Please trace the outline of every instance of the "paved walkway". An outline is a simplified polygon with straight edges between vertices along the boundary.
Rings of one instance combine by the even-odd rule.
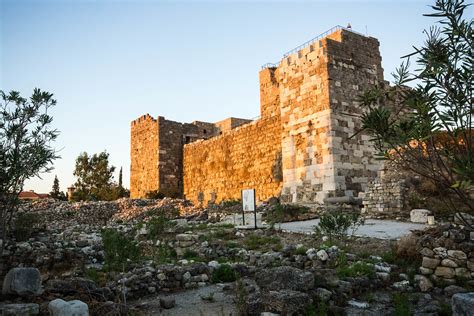
[[[381,239],[398,239],[404,235],[409,234],[411,230],[420,230],[426,227],[428,225],[406,222],[402,222],[387,220],[378,220],[370,219],[365,221],[365,224],[360,226],[355,232],[356,236],[380,238]],[[312,220],[282,223],[280,228],[285,231],[292,232],[310,233],[314,231],[314,227],[319,224],[319,219]]]

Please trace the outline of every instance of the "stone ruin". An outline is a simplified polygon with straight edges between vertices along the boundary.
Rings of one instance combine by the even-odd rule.
[[[242,189],[255,188],[257,201],[263,201],[275,196],[287,203],[321,203],[329,197],[357,198],[367,191],[369,184],[377,179],[381,164],[374,157],[374,149],[367,135],[357,132],[362,128],[359,116],[363,111],[358,102],[358,97],[363,91],[376,85],[385,86],[378,40],[342,27],[336,27],[286,54],[278,64],[265,64],[259,74],[260,82],[260,117],[255,121],[231,118],[216,123],[194,122],[189,124],[170,121],[159,115],[156,119],[147,114],[131,122],[131,198],[141,198],[151,191],[175,192],[196,203],[218,202],[231,199],[240,199]]]

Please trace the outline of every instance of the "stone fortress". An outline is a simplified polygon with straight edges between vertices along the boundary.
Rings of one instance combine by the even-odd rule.
[[[381,165],[374,157],[374,150],[367,135],[357,132],[362,128],[359,116],[363,111],[357,100],[362,92],[374,85],[385,85],[378,40],[342,27],[338,26],[285,54],[279,64],[265,64],[259,74],[260,84],[260,118],[256,120],[230,118],[214,123],[201,122],[181,123],[168,120],[160,116],[154,118],[147,114],[131,122],[131,174],[130,189],[132,198],[144,197],[149,191],[175,192],[196,203],[218,202],[231,199],[240,199],[242,189],[255,188],[257,201],[263,201],[274,196],[280,197],[282,202],[321,203],[327,197],[356,197],[368,190],[369,183],[377,178]]]

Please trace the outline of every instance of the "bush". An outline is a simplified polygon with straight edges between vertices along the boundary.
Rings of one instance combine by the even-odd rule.
[[[347,236],[348,231],[351,227],[353,233],[364,221],[360,214],[356,212],[344,212],[339,210],[334,212],[326,212],[320,217],[320,221],[319,225],[315,227],[315,233],[320,234],[327,235],[331,240],[333,237],[337,237],[341,238]]]
[[[337,266],[336,270],[337,274],[340,278],[365,276],[372,277],[376,274],[373,266],[368,264],[364,262],[359,261],[353,264],[349,265],[347,261],[347,257],[345,253],[341,253],[338,257],[336,262]]]
[[[162,199],[166,197],[171,198],[179,198],[181,195],[179,191],[171,189],[163,189],[159,190],[155,190],[147,192],[145,196],[148,199]]]
[[[160,236],[164,234],[167,228],[171,227],[173,224],[171,221],[164,216],[160,216],[151,218],[146,224],[147,228],[148,228],[149,234],[148,233],[149,238],[153,240],[157,240]]]
[[[222,207],[226,208],[235,206],[240,205],[242,203],[240,199],[230,199],[228,200],[222,200],[220,204]]]
[[[396,316],[408,316],[412,315],[411,310],[411,308],[408,297],[406,294],[402,293],[395,293],[393,296],[393,300],[395,309],[394,314]]]
[[[255,250],[267,246],[274,250],[278,250],[282,248],[281,241],[279,237],[269,236],[250,235],[245,238],[244,243],[246,249],[251,250]]]
[[[106,269],[114,271],[120,271],[124,270],[126,265],[129,261],[134,262],[138,260],[140,254],[140,250],[138,246],[135,241],[129,238],[124,234],[117,231],[113,229],[103,229],[101,232],[105,255]]]
[[[221,264],[218,268],[215,269],[212,275],[212,281],[213,283],[226,282],[234,282],[236,279],[236,274],[235,272],[230,265],[225,264]]]
[[[14,229],[14,234],[17,241],[23,241],[27,240],[32,236],[34,232],[38,230],[40,221],[38,215],[30,213],[19,214],[15,222]]]
[[[400,238],[395,248],[396,257],[402,259],[407,262],[412,263],[417,262],[421,260],[419,240],[419,237],[413,234],[409,234]]]

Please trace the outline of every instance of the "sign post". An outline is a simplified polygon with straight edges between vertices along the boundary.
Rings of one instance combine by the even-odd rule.
[[[243,214],[242,212],[243,225],[245,225],[245,212],[249,212],[253,211],[254,213],[254,221],[255,229],[257,229],[257,225],[256,206],[256,200],[255,189],[244,189],[246,190],[242,190],[242,206]]]

